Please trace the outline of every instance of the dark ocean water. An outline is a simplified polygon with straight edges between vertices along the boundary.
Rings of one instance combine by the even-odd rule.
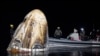
[[[56,48],[58,47],[54,48],[55,47],[51,48],[47,51],[43,52],[39,52],[25,53],[15,54],[11,54],[7,52],[6,51],[1,54],[0,56],[100,56],[100,48],[67,48],[65,49],[64,47]]]

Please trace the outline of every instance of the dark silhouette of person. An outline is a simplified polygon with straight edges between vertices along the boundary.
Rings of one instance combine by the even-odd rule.
[[[10,24],[10,31],[11,39],[13,37],[14,31],[14,25],[12,24]]]
[[[94,28],[90,33],[90,36],[92,40],[95,40],[96,36],[96,32]]]
[[[97,28],[96,35],[96,40],[99,41],[100,39],[100,30],[98,29]]]
[[[54,37],[60,39],[62,36],[62,32],[60,28],[61,27],[57,27],[56,31],[55,29]]]
[[[86,35],[85,37],[85,32],[84,28],[81,28],[80,31],[80,38],[81,40],[85,40],[86,38],[85,39]]]

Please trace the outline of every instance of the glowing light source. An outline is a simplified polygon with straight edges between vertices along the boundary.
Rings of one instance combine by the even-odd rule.
[[[14,25],[12,24],[9,25],[11,26],[9,27],[14,28]]]
[[[82,31],[84,31],[84,28],[79,29]]]

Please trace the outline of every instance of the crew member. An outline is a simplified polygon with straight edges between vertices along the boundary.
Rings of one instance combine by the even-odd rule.
[[[56,31],[55,29],[54,37],[58,38],[59,40],[62,36],[62,32],[60,28],[61,27],[57,27]]]
[[[78,30],[74,28],[73,33],[72,33],[68,36],[67,37],[68,40],[70,37],[71,40],[80,41]]]

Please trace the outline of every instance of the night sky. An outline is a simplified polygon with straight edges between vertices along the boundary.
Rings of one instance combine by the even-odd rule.
[[[100,17],[100,11],[99,7],[100,3],[98,2],[90,1],[92,2],[86,2],[80,1],[82,2],[74,1],[3,1],[1,2],[0,3],[0,15],[1,13],[0,18],[0,31],[2,36],[0,38],[0,45],[1,49],[2,47],[6,48],[8,45],[11,39],[10,38],[10,29],[9,24],[14,24],[15,28],[13,29],[15,30],[17,26],[18,26],[21,21],[22,23],[22,21],[27,13],[34,9],[39,9],[43,11],[46,16],[48,22],[49,32],[49,36],[51,36],[52,37],[57,26],[60,26],[63,33],[63,37],[65,37],[74,30],[72,29],[75,28],[79,29],[80,27],[84,27],[86,31],[87,32],[91,31],[93,26],[93,24],[95,24],[95,28],[100,28],[99,25],[100,27],[99,23],[100,25],[99,21]]]

